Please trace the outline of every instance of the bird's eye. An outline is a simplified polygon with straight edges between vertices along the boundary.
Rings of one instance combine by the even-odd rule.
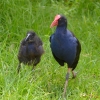
[[[58,20],[61,21],[61,18]]]

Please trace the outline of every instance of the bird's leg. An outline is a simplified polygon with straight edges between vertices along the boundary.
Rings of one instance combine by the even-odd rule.
[[[21,63],[20,62],[17,68],[17,73],[19,73],[21,67]]]
[[[72,69],[73,68],[68,68],[67,74],[66,75],[66,79],[64,88],[63,97],[67,96],[66,95],[66,90],[68,83],[69,76],[70,72]]]
[[[73,78],[75,78],[77,73],[76,74],[73,70],[72,72]]]
[[[34,62],[33,66],[32,71],[36,65],[40,62],[40,57],[37,57],[34,61]]]

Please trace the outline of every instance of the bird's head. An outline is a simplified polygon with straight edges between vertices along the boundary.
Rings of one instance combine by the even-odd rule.
[[[26,35],[25,41],[31,42],[32,41],[33,41],[35,34],[36,36],[35,32],[31,31],[27,32],[27,37]]]
[[[67,20],[64,16],[60,15],[56,15],[53,22],[51,23],[50,27],[57,26],[67,26]]]

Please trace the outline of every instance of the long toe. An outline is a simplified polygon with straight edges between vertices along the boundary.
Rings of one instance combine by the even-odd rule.
[[[71,78],[75,78],[77,76],[77,72],[73,72],[72,70],[73,77]]]

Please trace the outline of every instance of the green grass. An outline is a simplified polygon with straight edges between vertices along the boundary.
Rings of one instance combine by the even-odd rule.
[[[54,32],[55,28],[51,29],[50,30],[50,25],[53,20],[55,15],[59,13],[60,14],[62,14],[66,16],[68,20],[68,29],[72,31],[73,31],[76,36],[80,41],[82,46],[82,50],[80,60],[76,69],[74,70],[78,72],[76,79],[69,79],[69,82],[67,90],[67,94],[66,98],[69,100],[100,100],[100,9],[100,2],[97,0],[98,1],[88,0],[82,0],[84,1],[79,0],[73,1],[75,0],[69,0],[68,2],[64,1],[60,2],[54,2],[54,0],[48,1],[50,0],[34,0],[36,1],[28,0],[0,0],[0,100],[63,100],[62,98],[63,88],[64,88],[65,76],[67,71],[67,67],[66,63],[64,67],[60,67],[59,65],[54,59],[51,53],[49,40],[49,36]],[[42,40],[44,44],[45,54],[42,56],[41,61],[36,67],[34,71],[30,70],[33,68],[30,66],[26,66],[22,64],[21,72],[18,75],[17,72],[18,61],[17,57],[20,41],[26,36],[26,32],[31,29],[34,30]]]

